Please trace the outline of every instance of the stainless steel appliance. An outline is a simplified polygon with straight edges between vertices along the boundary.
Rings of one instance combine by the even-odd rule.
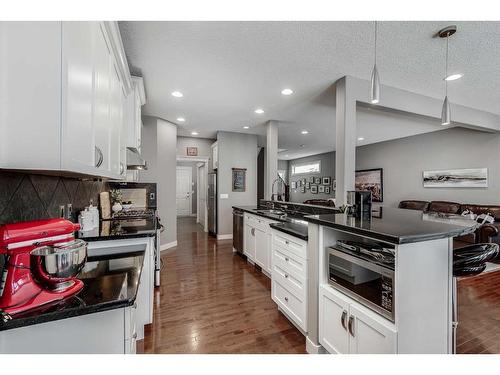
[[[348,214],[349,214],[358,218],[371,218],[372,200],[372,195],[370,191],[347,191],[347,204],[349,207]]]
[[[238,253],[243,254],[243,242],[244,222],[244,216],[243,211],[237,209],[233,209],[233,251],[236,251]]]
[[[350,243],[350,241],[344,241],[329,249],[329,282],[332,286],[354,299],[360,303],[390,320],[394,321],[395,316],[394,305],[394,295],[393,291],[394,281],[394,254],[388,249],[380,247],[372,248],[366,244]]]
[[[208,208],[208,231],[210,235],[217,236],[217,173],[213,172],[208,174],[208,200],[207,204]]]

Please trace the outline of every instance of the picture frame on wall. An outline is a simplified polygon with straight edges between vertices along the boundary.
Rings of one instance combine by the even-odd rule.
[[[323,185],[319,185],[318,188],[318,192],[321,193],[325,193],[325,186]]]
[[[320,185],[321,183],[321,177],[314,177],[314,182],[316,185]]]
[[[331,177],[323,177],[322,180],[322,185],[325,185],[330,186],[331,184]]]
[[[311,186],[311,183],[310,182],[306,182],[305,187],[305,188],[309,190]]]
[[[317,194],[318,192],[318,186],[316,185],[311,185],[310,192],[313,194]]]
[[[296,181],[292,181],[291,183],[291,187],[292,189],[296,189],[297,187],[297,182]]]
[[[245,192],[246,190],[246,168],[232,168],[232,191],[235,192]]]
[[[324,192],[326,193],[324,194],[330,194],[331,192],[330,186],[325,186]]]
[[[307,182],[306,178],[303,178],[301,181],[301,186],[305,186],[306,182]]]
[[[488,168],[469,168],[467,169],[454,169],[431,171],[423,171],[423,187],[426,188],[488,188]]]
[[[374,169],[359,170],[355,172],[355,191],[371,191],[372,195],[372,202],[383,202],[383,168],[376,168]]]
[[[300,191],[301,193],[305,193],[305,186],[301,186]]]
[[[198,156],[198,148],[196,147],[187,147],[187,148],[186,152],[187,156]]]
[[[309,179],[309,183],[314,183],[315,179],[315,177],[314,176],[310,176]]]

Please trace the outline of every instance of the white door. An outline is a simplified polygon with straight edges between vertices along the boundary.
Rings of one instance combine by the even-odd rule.
[[[177,212],[177,216],[188,216],[192,214],[192,167],[185,167],[177,166],[176,187],[176,194]]]

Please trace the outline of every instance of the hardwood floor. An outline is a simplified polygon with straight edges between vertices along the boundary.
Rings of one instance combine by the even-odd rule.
[[[161,276],[161,285],[155,296],[154,323],[146,328],[145,339],[138,344],[138,352],[145,353],[305,353],[305,338],[278,310],[270,295],[270,280],[239,256],[232,253],[232,240],[218,241],[206,234],[193,218],[179,218],[178,223],[178,246],[169,250],[162,255],[164,266]]]
[[[500,270],[497,270],[474,277],[461,279],[459,283],[459,321],[457,337],[457,353],[465,354],[490,353],[500,354]]]

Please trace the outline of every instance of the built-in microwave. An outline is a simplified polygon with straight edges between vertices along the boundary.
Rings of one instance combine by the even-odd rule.
[[[394,286],[394,264],[384,264],[373,259],[369,255],[339,247],[331,247],[328,254],[329,266],[329,284],[368,308],[378,313],[384,317],[394,322],[395,317],[393,288]]]

